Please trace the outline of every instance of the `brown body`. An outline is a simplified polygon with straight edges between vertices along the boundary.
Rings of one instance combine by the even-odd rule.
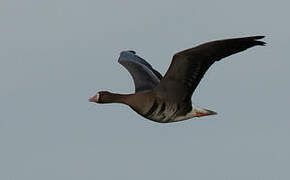
[[[120,94],[112,93],[105,91],[101,91],[95,96],[89,99],[90,102],[107,103],[120,103],[125,104],[129,106],[136,112],[142,116],[153,121],[161,123],[166,123],[180,121],[194,117],[198,117],[217,114],[216,112],[205,109],[202,109],[191,105],[191,102],[182,102],[170,101],[161,95],[157,92],[153,90],[148,90],[132,94]]]

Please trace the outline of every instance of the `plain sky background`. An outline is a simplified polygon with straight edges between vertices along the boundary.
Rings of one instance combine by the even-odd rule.
[[[283,180],[290,179],[290,120],[289,45],[290,35],[289,16],[290,1],[221,0],[217,1],[200,0],[152,1],[123,0],[121,1],[103,0],[0,0],[0,180],[111,180],[116,179],[137,180],[174,180],[178,179],[217,180]],[[230,57],[213,65],[199,85],[193,97],[193,102],[199,106],[217,111],[219,115],[169,124],[160,124],[144,119],[122,104],[100,105],[89,103],[87,99],[101,89],[122,93],[128,93],[134,90],[132,79],[127,71],[116,62],[121,51],[131,49],[147,60],[164,75],[174,53],[210,40],[245,36],[266,35],[267,47],[256,47]]]

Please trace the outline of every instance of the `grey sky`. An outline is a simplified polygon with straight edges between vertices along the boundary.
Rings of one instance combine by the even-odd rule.
[[[289,179],[290,155],[290,147],[289,94],[290,90],[289,77],[289,53],[290,27],[288,22],[290,1],[254,1],[250,0],[236,1],[230,0],[208,1],[201,0],[191,1],[140,1],[40,0],[0,0],[0,152],[0,180],[92,180],[98,179],[107,180],[116,179],[161,180],[189,179],[210,180],[258,180]],[[267,46],[254,48],[233,56],[213,65],[199,85],[193,97],[194,104],[217,111],[219,115],[169,124],[160,124],[152,122],[141,117],[124,105],[98,105],[87,102],[88,98],[99,90],[110,90],[114,92],[128,93],[134,90],[130,74],[116,62],[121,50],[132,49],[148,61],[164,75],[174,53],[210,40],[251,35],[266,35]]]

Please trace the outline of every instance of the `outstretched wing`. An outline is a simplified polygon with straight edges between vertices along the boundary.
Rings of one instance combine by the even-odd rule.
[[[146,90],[150,90],[156,87],[159,83],[162,77],[162,76],[159,72],[152,68],[152,67],[148,62],[136,55],[137,54],[133,51],[122,51],[120,55],[118,62],[122,65],[128,70],[132,77],[134,82],[135,88],[135,92],[143,91]]]
[[[167,72],[164,77],[156,88],[157,92],[162,96],[166,96],[166,98],[179,102],[183,101],[190,100],[193,93],[205,73],[208,69],[215,61],[219,61],[223,58],[242,51],[257,45],[265,45],[265,42],[257,40],[261,39],[265,36],[253,36],[251,37],[238,38],[232,39],[228,39],[209,42],[190,49],[185,50],[175,54]]]

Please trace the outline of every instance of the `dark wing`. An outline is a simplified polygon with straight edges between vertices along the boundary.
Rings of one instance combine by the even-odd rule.
[[[122,65],[128,70],[132,77],[134,82],[135,88],[135,92],[143,91],[146,90],[150,90],[156,87],[159,83],[162,76],[159,72],[154,69],[153,68],[148,62],[136,55],[137,54],[133,51],[122,51],[120,55],[118,62]]]
[[[191,100],[191,96],[202,78],[207,70],[215,61],[219,61],[223,58],[242,51],[257,45],[265,45],[265,42],[257,40],[261,39],[265,36],[252,36],[254,37],[249,37],[230,39],[221,40],[205,43],[196,47],[182,51],[174,55],[171,63],[167,72],[164,77],[156,88],[157,92],[159,92],[159,95],[164,96],[174,101],[184,101]]]

